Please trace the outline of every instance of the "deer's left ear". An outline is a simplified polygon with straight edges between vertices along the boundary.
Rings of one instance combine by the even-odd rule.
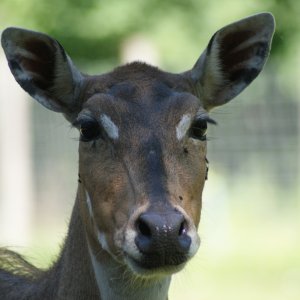
[[[269,55],[270,47],[275,25],[273,16],[268,13],[257,14],[229,25],[216,32],[209,42],[208,46],[196,63],[192,70],[185,73],[193,83],[196,95],[198,96],[206,109],[209,110],[214,107],[224,104],[236,96],[255,79],[262,69]]]
[[[1,42],[9,64],[10,69],[19,85],[41,104],[51,110],[64,113],[67,118],[71,120],[73,115],[79,110],[80,103],[78,97],[83,81],[83,77],[80,72],[76,69],[72,62],[65,52],[61,45],[54,39],[44,34],[19,28],[7,28],[2,35]]]

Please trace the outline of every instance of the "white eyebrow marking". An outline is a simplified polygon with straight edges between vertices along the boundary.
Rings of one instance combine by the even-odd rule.
[[[119,130],[117,126],[115,124],[111,119],[110,117],[105,114],[101,114],[100,119],[101,123],[109,137],[115,140],[116,139],[118,139],[119,135]]]
[[[190,126],[191,122],[191,116],[188,114],[184,114],[181,119],[176,128],[176,135],[178,140],[180,141],[186,134]]]

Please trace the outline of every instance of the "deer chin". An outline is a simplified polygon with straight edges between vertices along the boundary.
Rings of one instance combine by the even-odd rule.
[[[137,260],[126,253],[124,259],[126,264],[135,275],[139,277],[149,278],[157,278],[162,277],[169,276],[182,270],[185,266],[188,260],[187,258],[182,258],[172,264],[168,264],[159,258],[154,260],[150,257],[146,256],[141,259],[142,260]]]

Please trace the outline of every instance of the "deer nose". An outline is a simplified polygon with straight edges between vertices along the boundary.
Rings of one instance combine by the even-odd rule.
[[[140,215],[136,221],[136,225],[137,235],[135,239],[136,245],[142,254],[151,256],[160,257],[160,260],[164,260],[164,264],[176,264],[176,258],[174,261],[174,257],[183,257],[188,253],[191,243],[191,239],[188,234],[188,224],[184,217],[180,212],[173,210],[174,211],[160,213],[152,211],[145,212]]]

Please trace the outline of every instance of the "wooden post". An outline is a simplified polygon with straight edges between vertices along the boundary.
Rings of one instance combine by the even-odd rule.
[[[30,101],[25,93],[16,83],[8,67],[3,53],[0,53],[0,246],[23,246],[27,245],[30,239],[32,226],[31,224],[33,208],[32,167],[31,140],[30,117]]]

